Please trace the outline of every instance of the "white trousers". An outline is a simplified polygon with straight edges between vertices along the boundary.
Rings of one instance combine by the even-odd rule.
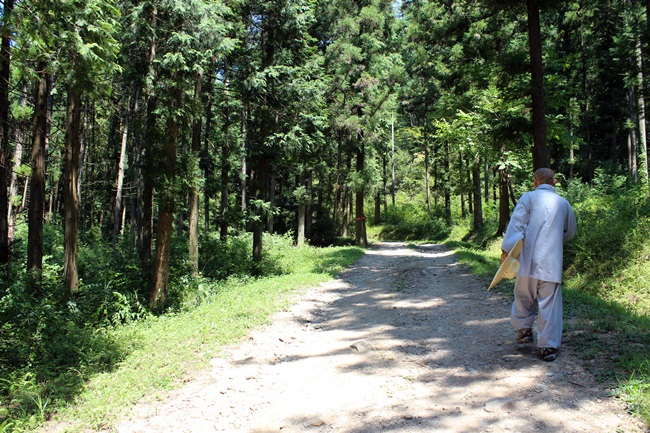
[[[563,325],[563,310],[561,284],[517,275],[514,290],[515,299],[511,309],[511,323],[517,329],[533,328],[533,323],[537,312],[537,347],[560,348]]]

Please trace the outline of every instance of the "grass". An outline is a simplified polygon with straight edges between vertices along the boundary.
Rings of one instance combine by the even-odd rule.
[[[107,429],[132,406],[143,399],[150,399],[162,392],[179,386],[193,374],[208,367],[210,359],[219,356],[224,346],[237,342],[253,328],[267,322],[271,314],[288,307],[292,293],[328,280],[360,257],[364,251],[355,247],[346,247],[318,249],[304,247],[298,254],[301,259],[291,274],[255,280],[239,281],[233,279],[219,286],[217,293],[195,309],[171,315],[153,317],[126,325],[104,330],[106,340],[119,347],[114,353],[122,354],[121,359],[114,361],[110,370],[87,378],[83,389],[69,401],[44,401],[39,395],[37,404],[50,406],[47,410],[63,428],[60,432],[78,432],[88,429]],[[23,431],[35,421],[23,420],[22,424],[6,425],[6,431]],[[0,431],[4,431],[0,423]]]

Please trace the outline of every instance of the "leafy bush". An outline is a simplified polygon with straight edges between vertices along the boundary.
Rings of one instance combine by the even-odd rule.
[[[436,208],[430,217],[425,206],[410,203],[401,206],[389,207],[387,212],[383,215],[383,227],[379,234],[380,239],[387,240],[441,240],[446,238],[450,232],[450,228],[444,216],[444,210]]]

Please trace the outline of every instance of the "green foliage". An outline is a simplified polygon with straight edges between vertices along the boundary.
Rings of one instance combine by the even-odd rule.
[[[138,316],[133,304],[139,304],[138,295],[126,291],[128,286],[115,268],[110,274],[114,278],[104,286],[82,284],[82,293],[76,301],[63,294],[60,282],[48,286],[43,298],[33,298],[18,274],[11,277],[17,282],[3,292],[0,301],[0,430],[10,432],[33,431],[54,413],[80,428],[103,428],[124,410],[146,395],[181,384],[185,372],[205,367],[224,345],[234,343],[253,327],[265,322],[270,314],[286,306],[289,293],[332,277],[361,256],[364,252],[357,247],[329,248],[293,247],[291,236],[266,237],[266,254],[263,267],[266,273],[284,275],[253,280],[246,278],[247,269],[238,275],[231,269],[231,278],[219,282],[205,277],[196,279],[175,296],[174,304],[193,308],[177,309],[176,314],[156,316],[146,313]],[[101,266],[118,265],[122,259],[112,259],[110,254],[97,254],[92,259],[84,254],[85,266],[91,267],[98,273],[107,273]],[[172,290],[179,291],[183,280],[179,276],[183,261],[172,264]],[[219,244],[212,239],[204,240],[205,254],[220,251]],[[243,244],[250,245],[250,238],[243,236],[228,244],[231,249],[243,248]],[[61,270],[45,270],[44,280],[49,281]],[[106,252],[100,239],[94,239],[99,252]],[[250,260],[247,249],[244,254],[232,258]],[[193,291],[201,291],[200,299]],[[182,245],[182,238],[174,242]],[[87,320],[100,321],[96,325]],[[188,306],[188,300],[196,301]]]
[[[444,209],[436,209],[431,216],[427,213],[426,206],[413,204],[406,204],[394,207],[389,207],[387,212],[383,215],[383,223],[382,228],[379,234],[379,239],[390,240],[441,240],[448,236],[450,229],[444,214]]]

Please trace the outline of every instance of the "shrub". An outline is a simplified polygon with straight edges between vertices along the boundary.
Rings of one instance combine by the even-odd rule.
[[[412,204],[407,204],[394,207],[389,207],[383,218],[383,227],[379,234],[380,239],[385,240],[441,240],[446,238],[450,232],[450,228],[443,214],[443,210],[437,208],[430,216],[424,206]]]

